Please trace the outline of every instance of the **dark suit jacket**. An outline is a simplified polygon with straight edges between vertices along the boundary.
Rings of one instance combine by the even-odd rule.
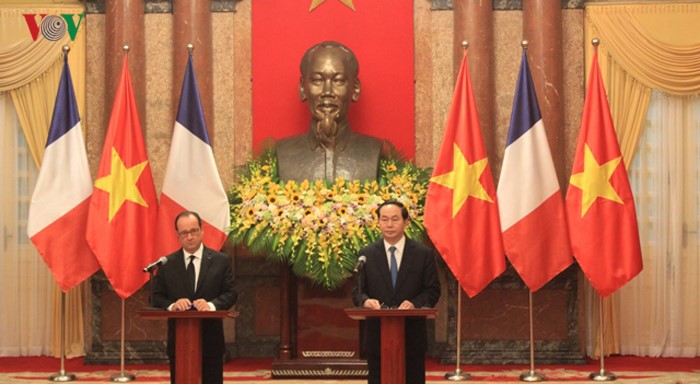
[[[204,246],[196,292],[186,285],[187,278],[183,250],[181,249],[167,256],[167,262],[161,266],[153,280],[153,306],[166,309],[178,299],[186,297],[193,301],[201,298],[213,303],[217,310],[227,310],[235,304],[237,297],[237,293],[234,289],[233,284],[234,277],[229,256],[211,249]],[[202,325],[203,356],[223,355],[225,351],[225,343],[222,319],[205,320]],[[173,323],[168,321],[168,354],[173,357],[175,336]]]
[[[396,288],[392,287],[390,271],[384,246],[382,239],[362,249],[359,254],[366,256],[367,260],[359,275],[362,280],[362,286],[361,297],[357,286],[353,293],[354,304],[360,306],[367,298],[375,298],[388,307],[397,307],[405,300],[411,301],[416,308],[433,307],[439,298],[440,294],[440,285],[437,273],[434,255],[431,249],[417,242],[407,238],[400,267],[398,272]],[[425,353],[427,346],[426,320],[422,318],[409,318],[406,322],[406,354]],[[366,320],[365,347],[368,354],[378,354],[380,337],[379,321],[374,320]]]

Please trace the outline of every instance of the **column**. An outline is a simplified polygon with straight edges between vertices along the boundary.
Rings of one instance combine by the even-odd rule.
[[[495,137],[496,133],[495,120],[495,71],[493,17],[492,1],[454,1],[454,75],[458,71],[463,55],[462,41],[466,40],[469,44],[468,60],[471,78],[485,144],[489,156],[492,174],[497,175],[501,172],[494,166],[501,163],[493,155],[498,152],[495,149]]]
[[[173,96],[173,117],[179,101],[188,55],[187,44],[194,44],[193,61],[205,119],[210,140],[213,144],[213,123],[214,119],[213,112],[213,82],[212,28],[211,1],[185,0],[173,1],[174,26],[173,31]]]
[[[103,123],[100,127],[94,127],[95,131],[102,139],[105,135],[121,73],[124,53],[122,48],[125,44],[130,47],[128,54],[129,70],[141,125],[145,131],[145,112],[146,88],[145,73],[146,69],[145,54],[145,47],[144,0],[105,0],[105,111]]]
[[[529,41],[528,58],[542,116],[560,185],[563,187],[568,184],[564,181],[565,149],[565,120],[563,78],[562,16],[561,2],[557,0],[529,0],[523,2],[523,38]]]

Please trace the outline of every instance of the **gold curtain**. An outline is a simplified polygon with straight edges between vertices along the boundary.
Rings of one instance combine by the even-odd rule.
[[[679,96],[700,94],[700,3],[645,3],[641,4],[588,4],[585,9],[584,31],[586,51],[586,79],[589,73],[593,47],[590,43],[593,38],[600,38],[599,61],[611,106],[611,111],[620,142],[625,163],[628,167],[632,160],[651,97],[652,90]]]
[[[23,14],[73,15],[82,13],[85,9],[77,0],[74,5],[68,4],[61,4],[55,7],[49,7],[44,3],[42,7],[31,3],[22,3],[21,7],[0,2],[0,92],[10,92],[31,152],[37,166],[41,163],[61,71],[63,55],[62,47],[67,44],[71,49],[69,60],[80,116],[85,116],[85,29],[82,23],[73,42],[67,32],[57,41],[53,42],[46,40],[39,31],[35,42]],[[39,26],[42,20],[37,16],[35,20]],[[76,15],[74,22],[79,22]]]
[[[3,0],[0,3],[0,91],[10,93],[32,156],[37,166],[41,164],[58,87],[63,61],[62,47],[67,44],[70,48],[69,63],[80,116],[85,116],[85,30],[83,18],[73,41],[65,28],[63,37],[57,41],[48,41],[39,30],[35,41],[23,14],[37,14],[35,21],[40,27],[42,20],[39,14],[56,15],[74,15],[74,23],[78,23],[78,14],[84,14],[84,6],[78,1],[65,1],[60,4],[50,1],[11,2]],[[85,355],[84,319],[83,304],[87,284],[82,284],[66,294],[66,355],[70,357]],[[54,356],[60,356],[60,301],[61,293],[54,281],[54,306],[51,350]],[[87,129],[84,120],[82,125],[85,133]]]
[[[591,39],[599,38],[598,57],[622,154],[627,168],[631,164],[646,117],[653,90],[673,95],[683,96],[700,94],[700,12],[700,3],[659,3],[634,4],[587,4],[585,10],[584,31],[586,66],[586,79],[589,78],[591,61],[594,50]],[[606,354],[620,353],[618,322],[616,320],[617,304],[614,296],[612,300],[604,300],[606,340],[605,350]],[[597,345],[596,354],[600,351]]]

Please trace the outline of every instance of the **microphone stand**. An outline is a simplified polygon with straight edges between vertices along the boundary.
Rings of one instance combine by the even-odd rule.
[[[154,272],[155,268],[153,268],[148,270],[149,276],[149,280],[150,300],[150,306],[155,309],[154,301],[153,284],[153,280]]]
[[[358,305],[357,303],[358,308],[362,308],[362,281],[361,272],[361,268],[362,267],[358,268],[357,278],[358,296]]]

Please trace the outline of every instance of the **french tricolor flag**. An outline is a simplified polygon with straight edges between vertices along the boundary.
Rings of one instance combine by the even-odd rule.
[[[99,269],[99,265],[87,242],[85,237],[89,204],[93,188],[78,110],[66,54],[60,80],[46,146],[36,185],[29,208],[27,233],[30,239],[48,266],[62,291],[66,292],[88,278]]]
[[[515,94],[509,131],[497,193],[506,256],[532,292],[538,290],[573,262],[566,222],[564,204],[529,69],[525,50],[524,50]]]
[[[184,79],[163,186],[160,199],[158,214],[157,246],[159,255],[171,253],[180,247],[174,225],[175,217],[181,212],[187,210],[196,212],[202,217],[204,234],[203,242],[207,247],[217,250],[221,249],[227,237],[227,232],[230,222],[230,214],[228,198],[221,182],[210,143],[190,53]]]

